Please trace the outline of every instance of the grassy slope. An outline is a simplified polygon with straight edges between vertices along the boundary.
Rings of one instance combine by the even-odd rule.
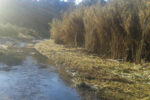
[[[46,37],[49,37],[48,28],[48,23],[52,18],[57,16],[57,12],[54,8],[50,11],[48,11],[44,9],[39,8],[30,4],[25,3],[21,3],[11,2],[9,1],[8,3],[3,5],[3,7],[1,4],[0,10],[1,8],[0,15],[0,22],[3,23],[11,23],[9,24],[17,25],[22,27],[31,28],[37,31],[42,35]]]
[[[27,28],[14,25],[10,24],[4,24],[0,23],[0,37],[5,37],[13,39],[16,39],[27,40],[40,39],[41,38],[39,34],[39,32],[38,34],[35,30]]]
[[[150,98],[150,75],[150,65],[149,63],[141,65],[137,65],[133,63],[121,63],[117,61],[107,59],[107,60],[102,59],[96,56],[85,53],[83,49],[81,48],[76,49],[74,48],[64,48],[64,46],[55,44],[52,40],[47,40],[42,42],[35,45],[35,48],[41,53],[51,59],[57,64],[65,65],[65,69],[70,71],[66,71],[72,76],[75,86],[79,86],[80,88],[85,87],[90,87],[92,91],[93,89],[97,95],[101,98],[108,100],[149,100]]]

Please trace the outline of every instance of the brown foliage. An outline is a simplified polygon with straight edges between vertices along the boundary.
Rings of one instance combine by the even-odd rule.
[[[51,34],[52,32],[54,37],[53,37],[56,41],[60,39],[62,43],[66,44],[70,44],[74,46],[84,46],[88,51],[99,54],[102,57],[104,57],[116,59],[122,59],[126,61],[131,61],[140,62],[142,58],[143,59],[146,60],[150,60],[150,51],[149,53],[150,47],[150,39],[148,38],[150,35],[150,9],[148,4],[147,6],[147,1],[145,0],[112,0],[108,2],[103,6],[100,4],[93,5],[85,8],[84,7],[79,9],[79,8],[64,17],[62,21],[58,21],[59,25],[56,25],[56,26],[52,24],[52,30],[53,28],[57,29],[55,31],[51,30]]]
[[[55,39],[55,41],[60,41],[62,43],[75,46],[83,46],[84,42],[84,35],[85,33],[83,19],[83,11],[80,9],[78,9],[76,10],[70,14],[67,14],[67,12],[64,16],[62,21],[56,21],[58,20],[53,21],[53,23],[51,25],[51,37]]]

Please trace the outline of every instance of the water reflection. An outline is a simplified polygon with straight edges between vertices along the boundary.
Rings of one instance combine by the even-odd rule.
[[[55,73],[55,68],[48,65],[46,61],[47,61],[47,59],[39,54],[33,49],[26,48],[21,45],[20,48],[13,47],[13,48],[2,53],[1,52],[0,59],[0,100],[80,100],[80,99],[75,89],[72,89],[72,88],[68,86],[62,81],[57,73]],[[22,52],[17,52],[20,51]]]

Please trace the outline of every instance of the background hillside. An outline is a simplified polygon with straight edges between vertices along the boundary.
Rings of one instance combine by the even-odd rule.
[[[0,6],[0,23],[5,25],[6,24],[12,24],[12,26],[17,26],[32,29],[41,35],[42,37],[49,38],[48,30],[49,32],[48,22],[50,22],[53,17],[58,18],[58,15],[66,9],[67,7],[65,2],[61,2],[56,0],[48,0],[49,2],[42,0],[44,1],[39,2],[32,0],[2,0]]]

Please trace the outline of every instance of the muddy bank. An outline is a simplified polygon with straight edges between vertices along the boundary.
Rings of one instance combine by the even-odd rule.
[[[51,60],[53,60],[55,64],[65,72],[67,73],[68,77],[70,77],[72,82],[74,83],[73,86],[78,88],[84,91],[83,96],[89,96],[89,99],[92,98],[92,100],[100,100],[100,99],[109,100],[149,100],[150,98],[150,65],[149,63],[145,63],[141,65],[137,65],[133,63],[127,63],[129,62],[122,63],[114,60],[106,59],[105,60],[93,55],[87,53],[81,48],[67,48],[62,45],[58,45],[53,42],[53,40],[45,40],[45,41],[38,43],[34,46],[37,51],[46,56]],[[94,96],[92,97],[86,94],[89,93]]]

